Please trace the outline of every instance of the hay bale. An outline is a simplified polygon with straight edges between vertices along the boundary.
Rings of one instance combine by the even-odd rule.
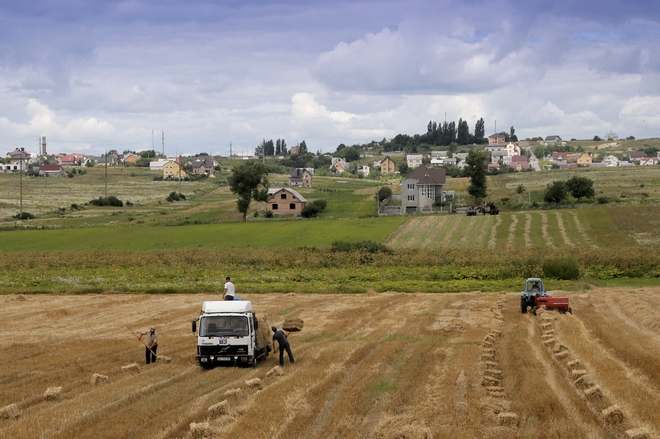
[[[576,359],[567,363],[568,366],[572,369],[576,369],[582,366],[580,360]]]
[[[48,387],[44,394],[44,399],[47,401],[56,401],[61,399],[62,386],[58,387]]]
[[[552,329],[552,323],[543,323],[541,326],[543,330],[548,330]]]
[[[619,406],[614,404],[601,412],[607,423],[612,425],[619,424],[623,422],[624,416]]]
[[[553,351],[555,353],[557,353],[565,351],[569,351],[569,349],[566,345],[559,343],[554,346]]]
[[[258,327],[256,333],[257,345],[260,347],[268,346],[272,351],[272,335],[271,326],[268,322],[267,316],[264,312],[255,314],[258,322]]]
[[[595,385],[583,391],[588,400],[599,400],[603,398],[602,392],[599,386]]]
[[[558,359],[563,359],[567,357],[568,357],[569,353],[568,351],[563,351],[555,354],[555,357]]]
[[[545,340],[542,341],[543,344],[547,346],[548,346],[555,343],[555,341],[554,336],[553,338],[549,338]]]
[[[191,435],[193,439],[202,439],[209,436],[211,432],[210,426],[208,422],[194,423],[194,422],[190,424],[190,429]]]
[[[124,366],[121,367],[121,368],[123,372],[137,373],[141,372],[140,371],[138,364],[134,363]]]
[[[212,419],[214,419],[220,416],[229,414],[230,412],[229,401],[225,400],[211,406],[207,409]]]
[[[246,386],[252,388],[259,388],[259,390],[262,386],[262,383],[260,379],[258,378],[254,378],[252,379],[246,380],[245,383]]]
[[[595,385],[595,384],[589,375],[582,375],[582,376],[575,380],[575,385],[580,388],[585,389],[589,388]]]
[[[492,335],[488,334],[484,339],[484,344],[485,346],[487,342],[491,344],[495,343],[496,340],[495,339]]]
[[[503,426],[517,426],[518,424],[518,416],[516,413],[510,412],[504,412],[498,414],[498,420],[500,425]]]
[[[266,376],[270,377],[271,376],[282,376],[284,372],[283,373],[283,369],[279,366],[276,366],[274,367],[266,373]]]
[[[95,385],[107,382],[108,378],[108,376],[96,373],[92,375],[91,382],[92,385]]]
[[[571,371],[573,379],[576,380],[587,373],[587,371],[583,369],[575,369]]]
[[[297,332],[301,331],[304,325],[304,321],[302,319],[298,318],[288,318],[283,322],[282,327],[282,329],[288,332]]]
[[[496,398],[504,398],[505,396],[504,388],[503,387],[495,386],[488,386],[486,388],[488,392],[489,396]]]
[[[227,398],[238,396],[242,391],[242,389],[238,388],[234,388],[236,389],[231,389],[226,391],[223,395]]]
[[[486,387],[491,386],[498,386],[499,384],[499,379],[488,376],[484,376],[483,375],[481,384]]]
[[[501,331],[496,329],[491,329],[490,334],[496,337],[502,336],[501,335]]]
[[[636,429],[632,429],[625,431],[626,438],[629,439],[650,439],[651,437],[649,431],[644,428],[638,428]]]
[[[556,336],[553,334],[544,334],[540,337],[544,340],[552,339]]]
[[[549,329],[551,330],[547,330],[543,331],[543,335],[553,335],[554,337],[555,333],[555,330],[553,329]]]
[[[495,358],[493,354],[492,354],[482,354],[481,356],[481,360],[488,361],[486,362],[493,361]]]
[[[0,419],[16,419],[21,416],[22,413],[19,407],[15,404],[10,404],[0,409]]]
[[[488,369],[484,371],[484,375],[499,379],[502,379],[502,376],[503,374],[501,370],[492,369]]]
[[[485,363],[486,369],[496,369],[499,367],[498,363],[490,361],[486,361]]]
[[[496,351],[495,349],[483,349],[482,353],[485,354],[495,355]]]
[[[161,362],[168,364],[172,362],[172,358],[171,357],[159,355],[158,357],[158,361]]]

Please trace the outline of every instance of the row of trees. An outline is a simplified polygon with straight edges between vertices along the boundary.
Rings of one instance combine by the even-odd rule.
[[[560,203],[566,201],[569,194],[579,202],[582,198],[593,198],[595,195],[595,191],[592,180],[588,178],[579,176],[574,176],[565,181],[561,180],[553,182],[547,185],[544,195],[544,201],[551,203]]]

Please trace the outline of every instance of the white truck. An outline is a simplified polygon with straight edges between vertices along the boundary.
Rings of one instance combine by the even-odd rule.
[[[256,367],[258,361],[266,358],[271,349],[269,341],[269,328],[265,327],[259,331],[259,323],[255,314],[252,310],[252,303],[248,301],[205,301],[202,306],[202,315],[192,321],[192,330],[193,334],[197,333],[197,349],[196,362],[204,368],[211,368],[217,365],[242,365]]]

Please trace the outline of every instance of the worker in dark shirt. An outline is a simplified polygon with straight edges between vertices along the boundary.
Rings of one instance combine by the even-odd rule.
[[[279,358],[280,366],[284,366],[284,349],[287,353],[290,361],[290,363],[295,363],[294,358],[288,341],[287,336],[282,330],[278,330],[275,326],[270,327],[274,333],[273,340],[278,342],[278,346],[275,350],[276,353],[279,348]]]

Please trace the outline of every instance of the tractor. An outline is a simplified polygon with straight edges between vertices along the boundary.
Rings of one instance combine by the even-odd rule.
[[[536,315],[536,311],[543,306],[548,310],[556,310],[562,313],[568,313],[572,314],[572,309],[569,305],[569,299],[566,297],[551,297],[548,291],[545,290],[543,280],[539,278],[528,278],[525,283],[525,288],[521,293],[521,311],[523,314],[527,313],[527,308],[531,307],[532,312]]]

